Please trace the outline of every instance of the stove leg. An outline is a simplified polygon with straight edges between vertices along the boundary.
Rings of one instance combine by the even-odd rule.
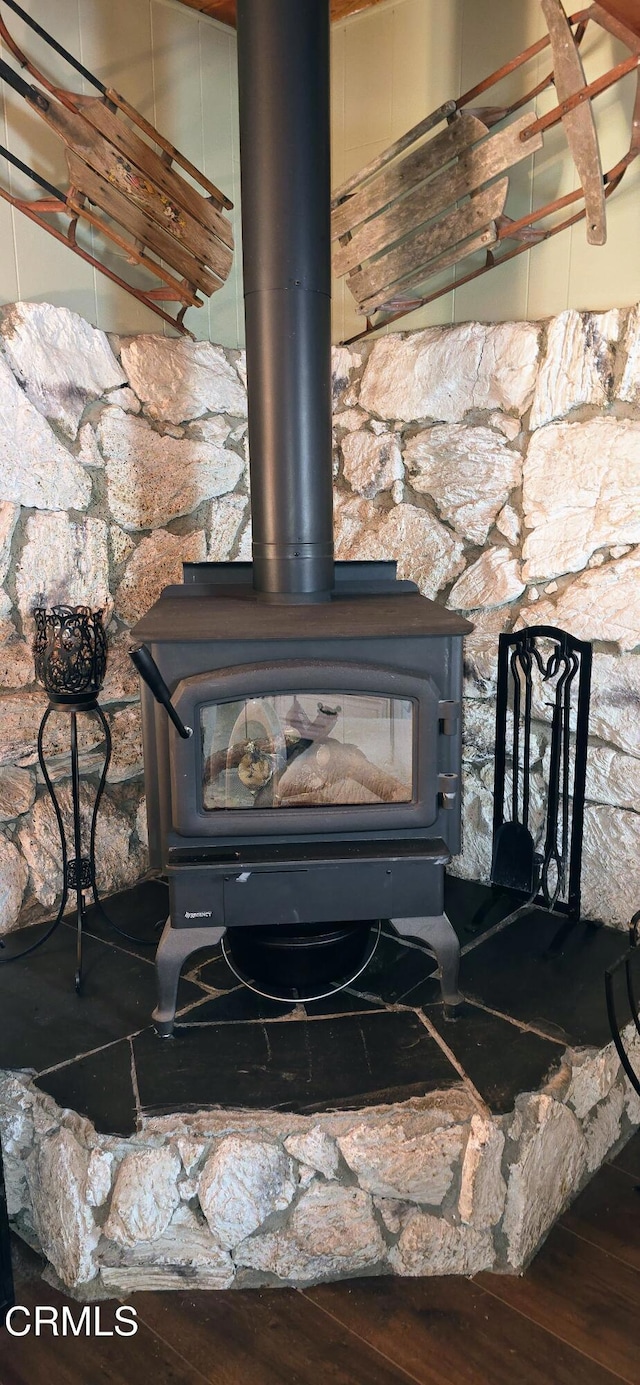
[[[402,937],[416,937],[427,944],[436,957],[440,971],[440,984],[445,1010],[451,1015],[455,1014],[464,1001],[458,987],[458,977],[460,961],[460,943],[453,927],[446,915],[411,918],[398,918],[390,920],[397,933]]]
[[[168,918],[156,954],[156,969],[158,993],[158,1004],[152,1016],[158,1035],[162,1037],[170,1037],[174,1029],[178,984],[182,967],[186,959],[193,953],[206,947],[214,947],[220,940],[225,932],[225,927],[189,928],[173,928]]]

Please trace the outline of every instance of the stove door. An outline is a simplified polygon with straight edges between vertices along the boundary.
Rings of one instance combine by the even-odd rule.
[[[174,699],[178,712],[195,733],[188,742],[171,735],[173,821],[175,830],[185,835],[276,834],[396,828],[434,823],[438,809],[438,692],[430,679],[369,665],[332,664],[309,661],[237,668],[183,680]]]
[[[413,749],[417,708],[412,699],[373,694],[343,693],[330,701],[316,693],[295,692],[207,703],[200,709],[200,732],[202,749],[200,790],[204,809],[211,812],[274,809],[310,809],[322,806],[411,803],[416,793]]]

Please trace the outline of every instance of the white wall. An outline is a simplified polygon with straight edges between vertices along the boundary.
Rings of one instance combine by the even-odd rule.
[[[338,184],[444,100],[461,93],[545,32],[538,0],[388,0],[332,27],[332,140],[334,185]],[[235,36],[232,31],[172,0],[54,0],[22,0],[29,11],[96,74],[119,89],[232,198],[237,240],[240,232]],[[544,317],[571,307],[596,310],[640,300],[640,160],[608,206],[609,239],[605,248],[588,247],[580,225],[402,321],[402,328],[477,318],[495,320]],[[162,329],[159,319],[16,211],[0,201],[0,302],[38,298],[73,307],[98,326],[120,333]],[[65,184],[64,156],[59,142],[17,96],[0,90],[0,140],[54,183]],[[534,161],[525,161],[513,175],[509,209],[518,214],[575,186],[575,175],[561,133],[552,133]],[[233,347],[244,339],[239,251],[228,283],[201,309],[187,312],[187,325],[198,335]],[[634,77],[599,100],[596,107],[605,164],[618,158],[628,137]],[[73,85],[71,71],[11,14],[5,11],[10,30],[56,79]],[[350,336],[363,326],[347,289],[341,281],[334,286],[334,338]],[[587,73],[592,77],[625,52],[604,34],[585,46]],[[0,179],[13,190],[32,195],[33,185],[0,162]],[[547,71],[548,57],[540,56],[530,85]],[[547,93],[537,105],[542,113],[555,99]],[[515,76],[504,92],[521,91]],[[502,99],[500,88],[487,99]]]

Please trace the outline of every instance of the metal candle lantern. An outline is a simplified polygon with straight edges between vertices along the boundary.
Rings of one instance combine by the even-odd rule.
[[[34,647],[36,676],[43,685],[52,705],[87,709],[94,705],[104,680],[107,658],[107,644],[102,619],[103,609],[93,611],[87,606],[55,605],[50,610],[40,606],[33,611],[36,628]]]

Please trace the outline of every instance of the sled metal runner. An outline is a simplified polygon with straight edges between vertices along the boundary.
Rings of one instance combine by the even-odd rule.
[[[606,202],[640,152],[640,75],[635,99],[628,150],[614,166],[602,172],[592,101],[640,67],[640,0],[604,0],[567,17],[560,0],[540,0],[549,33],[455,100],[446,102],[335,191],[332,201],[333,264],[335,273],[344,276],[367,326],[348,341],[353,342],[421,307],[585,219],[588,243],[601,246],[606,241]],[[581,183],[577,189],[514,220],[506,211],[510,171],[522,160],[542,148],[547,131],[561,124]],[[585,79],[579,47],[590,24],[605,30],[628,47],[630,55],[589,83]],[[546,77],[508,106],[479,105],[486,92],[548,48],[552,64]],[[544,116],[517,113],[552,85],[559,100]],[[433,276],[455,266],[456,272],[445,284],[429,288]]]
[[[48,196],[34,199],[19,197],[0,185],[0,196],[184,334],[189,335],[183,320],[187,307],[203,305],[201,294],[210,296],[226,282],[233,260],[233,232],[226,213],[233,207],[229,199],[115,90],[105,86],[20,7],[16,0],[2,0],[12,10],[99,93],[87,97],[53,84],[14,41],[0,12],[0,37],[20,66],[38,85],[28,82],[8,63],[0,60],[0,77],[23,98],[64,144],[70,186],[65,191],[51,185],[7,149],[1,151],[13,166],[29,176]],[[149,289],[133,284],[100,260],[99,254],[78,243],[78,227],[83,222],[124,252],[125,262],[144,268],[153,277]],[[159,305],[173,302],[179,305],[175,317]]]

